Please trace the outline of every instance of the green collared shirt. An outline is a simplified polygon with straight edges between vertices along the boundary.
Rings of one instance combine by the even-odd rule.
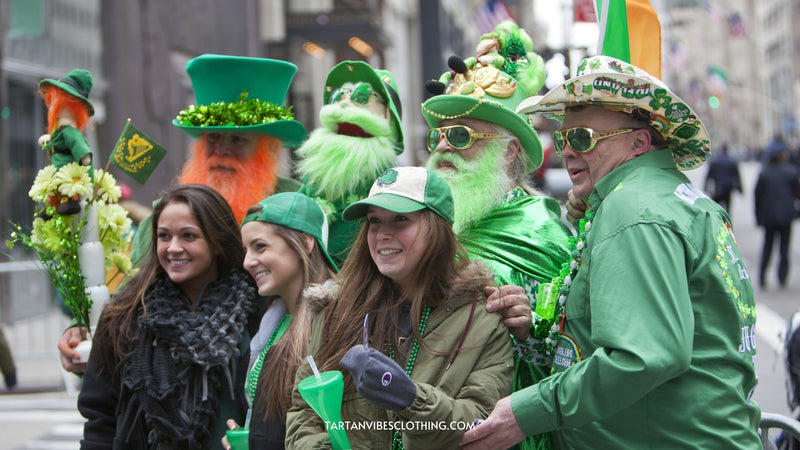
[[[761,448],[756,432],[761,410],[750,398],[755,387],[755,302],[749,275],[734,241],[728,215],[676,169],[669,149],[644,154],[617,167],[598,182],[589,199],[595,215],[579,269],[567,298],[565,326],[556,353],[552,376],[511,396],[512,408],[522,430],[529,435],[552,430],[558,446],[565,448]]]

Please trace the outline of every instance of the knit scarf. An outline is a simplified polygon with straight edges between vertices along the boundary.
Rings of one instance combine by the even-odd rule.
[[[238,343],[246,327],[248,313],[254,310],[255,291],[248,282],[248,275],[239,270],[234,270],[205,286],[192,311],[190,301],[176,285],[163,274],[158,276],[145,296],[146,317],[140,309],[137,337],[132,344],[132,350],[122,362],[123,368],[122,397],[131,396],[128,409],[121,420],[135,421],[137,417],[144,417],[145,427],[148,431],[148,443],[151,448],[208,448],[210,444],[210,432],[219,413],[219,400],[226,383],[229,395],[234,399],[233,365],[239,355]],[[133,429],[132,423],[122,429]]]

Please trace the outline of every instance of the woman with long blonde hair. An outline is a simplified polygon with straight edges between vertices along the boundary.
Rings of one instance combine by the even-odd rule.
[[[245,390],[249,411],[244,429],[248,430],[249,448],[284,448],[286,412],[291,404],[291,396],[296,370],[306,357],[312,317],[320,307],[306,304],[303,292],[312,285],[333,285],[337,269],[327,251],[327,224],[323,210],[310,198],[298,192],[273,194],[249,209],[241,225],[241,234],[245,250],[244,267],[256,282],[259,294],[267,298],[268,304],[257,332],[251,341]],[[229,428],[238,429],[238,423],[229,422]],[[222,444],[228,449],[229,443],[225,439]]]

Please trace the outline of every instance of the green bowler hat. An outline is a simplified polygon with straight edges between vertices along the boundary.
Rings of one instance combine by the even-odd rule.
[[[275,105],[282,114],[264,118],[262,123],[243,125],[232,122],[197,125],[182,123],[176,118],[172,123],[193,137],[209,132],[238,132],[264,134],[278,138],[288,148],[298,147],[307,137],[306,130],[300,122],[285,117],[291,117],[289,110],[283,107],[291,82],[297,70],[296,66],[290,62],[272,59],[210,54],[204,54],[189,61],[186,66],[186,70],[191,80],[197,107],[240,102],[243,92],[247,91],[247,100],[255,99]]]
[[[402,108],[398,92],[398,88],[394,77],[388,70],[376,69],[364,61],[343,61],[332,68],[326,79],[325,85],[324,100],[327,105],[330,94],[347,82],[355,83],[362,82],[369,83],[373,90],[381,95],[386,101],[391,114],[391,119],[398,133],[396,151],[402,153],[404,141],[402,127]]]
[[[56,87],[81,100],[87,104],[90,116],[94,115],[94,110],[93,106],[88,99],[88,97],[93,85],[93,78],[90,72],[84,69],[74,69],[68,73],[65,77],[60,80],[50,79],[42,79],[39,84],[40,90],[43,85],[51,85]]]

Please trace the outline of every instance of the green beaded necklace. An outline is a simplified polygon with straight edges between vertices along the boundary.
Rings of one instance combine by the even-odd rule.
[[[247,382],[245,388],[245,393],[248,399],[248,402],[252,404],[254,400],[254,396],[256,389],[259,376],[267,353],[271,347],[284,333],[288,327],[292,315],[287,313],[282,318],[278,325],[273,332],[264,348],[261,351],[258,359],[249,373]]]
[[[565,319],[565,304],[572,283],[582,262],[582,253],[585,247],[586,236],[591,228],[594,211],[588,210],[584,218],[579,220],[577,236],[569,238],[572,259],[562,264],[559,274],[553,279],[552,284],[557,286],[558,299],[552,319],[544,319],[534,314],[531,330],[533,337],[544,341],[537,346],[540,354],[552,355],[558,342]]]
[[[419,340],[415,338],[413,342],[405,369],[405,373],[410,377],[413,370],[420,345]],[[423,338],[431,308],[426,306],[423,311],[419,323],[419,336]],[[394,430],[392,441],[392,450],[403,450],[402,438],[402,434],[400,430]],[[390,342],[389,347],[389,357],[394,360],[395,356],[394,348]]]

